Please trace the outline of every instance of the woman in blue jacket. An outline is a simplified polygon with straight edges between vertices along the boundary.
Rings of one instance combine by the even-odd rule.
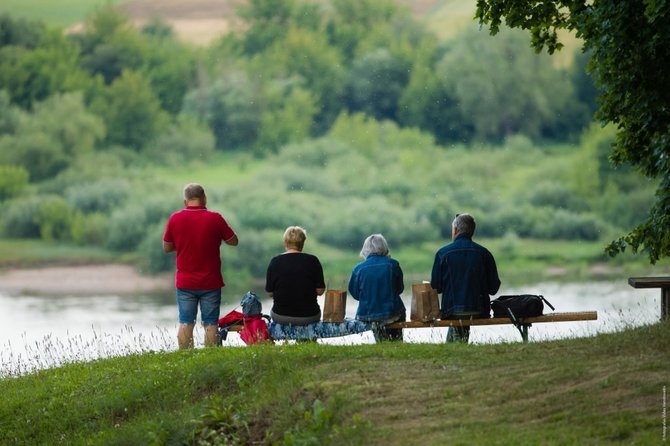
[[[350,295],[359,302],[356,319],[367,322],[373,322],[373,332],[377,341],[385,340],[402,341],[402,329],[388,329],[385,325],[399,321],[404,321],[406,316],[406,310],[400,296],[404,289],[403,273],[398,261],[389,256],[389,250],[387,242],[381,234],[373,234],[365,239],[360,255],[365,259],[353,269],[348,288]]]

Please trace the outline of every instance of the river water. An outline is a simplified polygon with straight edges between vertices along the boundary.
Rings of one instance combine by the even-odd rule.
[[[127,296],[108,295],[79,297],[27,296],[13,296],[0,294],[0,377],[21,374],[70,362],[152,351],[168,351],[176,349],[177,312],[173,295],[153,296],[149,295]],[[614,282],[558,283],[549,282],[501,290],[500,294],[543,294],[560,312],[598,310],[598,321],[535,324],[530,330],[530,341],[589,336],[656,322],[660,315],[660,289],[634,289],[623,280]],[[475,327],[471,331],[471,343],[520,342],[520,335],[512,325]],[[405,342],[444,342],[447,328],[404,330]],[[368,332],[344,337],[318,340],[327,344],[361,344],[374,342],[372,334]],[[230,333],[224,345],[229,347],[244,346],[236,333]],[[354,318],[357,302],[349,298],[347,305],[347,317]],[[237,299],[234,304],[222,304],[221,315],[236,308]],[[196,346],[202,346],[202,327],[196,327]],[[411,299],[409,294],[403,297],[409,314]],[[271,302],[264,301],[263,311],[269,313]],[[545,313],[551,313],[550,309],[545,306]]]

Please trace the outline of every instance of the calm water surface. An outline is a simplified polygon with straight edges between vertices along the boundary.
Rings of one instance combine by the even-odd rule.
[[[13,296],[0,294],[0,333],[0,377],[58,365],[68,361],[91,359],[150,351],[176,350],[177,313],[173,295],[159,296],[95,296],[79,297]],[[656,322],[660,314],[660,289],[634,289],[623,280],[618,282],[560,283],[543,283],[501,290],[499,294],[543,294],[561,312],[569,311],[598,310],[598,321],[535,324],[530,330],[530,341],[587,336]],[[516,342],[521,339],[518,331],[510,326],[473,327],[471,334],[471,343]],[[405,330],[404,337],[406,342],[444,342],[447,328]],[[371,332],[318,341],[329,344],[358,344],[374,342]],[[236,333],[230,333],[224,346],[244,346]],[[347,303],[347,316],[354,318],[357,302],[350,298]],[[202,345],[203,330],[199,326],[196,330],[196,345]],[[236,307],[237,298],[234,304],[222,304],[222,315]],[[409,294],[403,297],[409,313],[411,298]],[[269,313],[271,302],[265,301],[263,305],[264,312]],[[551,310],[545,307],[545,314]]]

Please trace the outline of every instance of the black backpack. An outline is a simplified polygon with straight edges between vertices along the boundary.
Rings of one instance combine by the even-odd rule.
[[[493,313],[493,317],[509,317],[516,326],[520,325],[518,319],[539,316],[543,314],[544,304],[545,302],[552,310],[556,309],[542,296],[538,295],[523,294],[525,295],[509,295],[501,296],[491,302],[491,306]]]

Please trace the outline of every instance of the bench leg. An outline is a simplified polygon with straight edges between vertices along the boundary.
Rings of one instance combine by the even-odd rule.
[[[666,321],[670,320],[670,288],[661,288],[661,320]]]
[[[521,330],[520,329],[521,333],[522,339],[524,343],[528,343],[528,332],[530,325],[531,324],[523,324]]]

